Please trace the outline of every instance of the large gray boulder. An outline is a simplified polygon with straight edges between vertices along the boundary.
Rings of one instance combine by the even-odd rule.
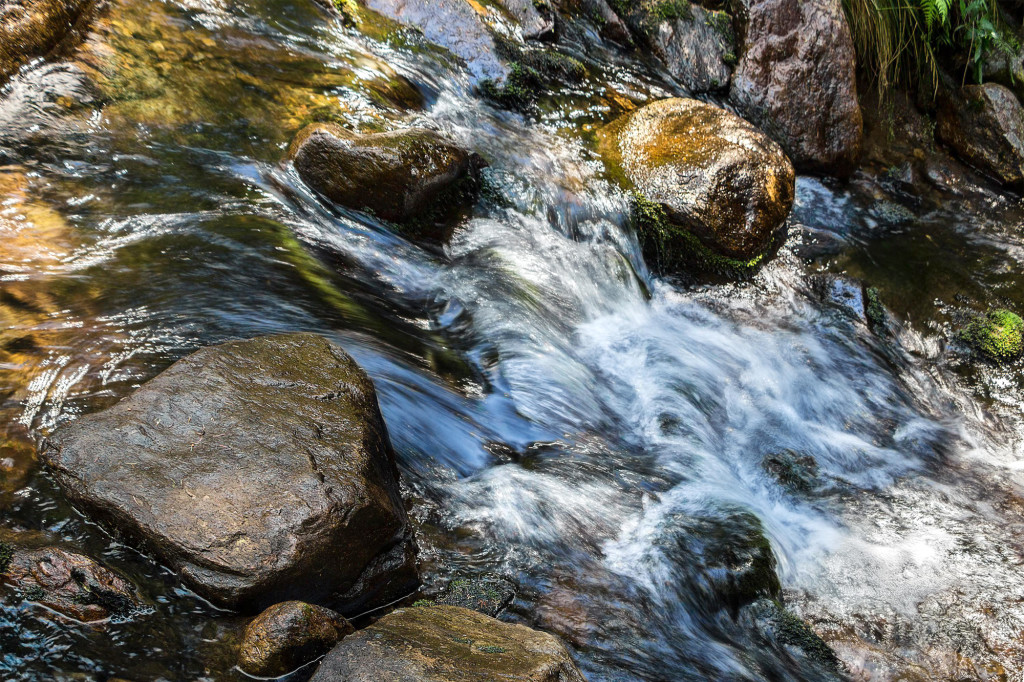
[[[1009,186],[1024,187],[1024,108],[1014,94],[1006,87],[991,82],[981,85],[968,85],[956,92],[942,96],[937,116],[937,131],[942,141],[951,147],[962,160]]]
[[[485,680],[517,680],[533,682],[584,682],[584,678],[573,662],[565,646],[554,636],[519,625],[507,624],[478,612],[459,607],[438,605],[400,609],[384,617],[371,626],[347,637],[325,657],[311,682],[477,682]]]
[[[754,266],[770,250],[790,211],[795,193],[795,170],[779,146],[746,121],[725,110],[693,99],[674,98],[658,101],[624,115],[600,131],[600,149],[606,162],[633,190],[641,204],[640,238],[655,247],[662,265],[673,266],[676,260],[705,259],[709,265]]]
[[[388,601],[404,593],[415,583],[414,550],[398,485],[398,472],[370,379],[346,353],[316,334],[293,334],[262,337],[204,348],[184,358],[113,407],[62,427],[44,446],[41,456],[70,500],[84,512],[145,546],[176,571],[184,583],[219,606],[254,610],[291,599],[334,604],[348,612]]]
[[[742,39],[738,65],[733,75],[730,98],[742,115],[763,130],[781,145],[798,169],[842,175],[852,172],[859,154],[863,135],[863,123],[856,89],[856,57],[851,34],[840,0],[742,0],[740,14]]]

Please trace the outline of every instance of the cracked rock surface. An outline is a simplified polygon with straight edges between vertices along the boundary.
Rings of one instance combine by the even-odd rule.
[[[291,334],[262,337],[204,348],[184,358],[112,408],[82,418],[58,431],[44,446],[42,456],[66,494],[81,510],[137,543],[176,570],[185,584],[219,606],[253,611],[290,598],[327,604],[349,613],[397,598],[415,584],[415,551],[398,485],[398,472],[371,380],[346,353],[316,334]]]

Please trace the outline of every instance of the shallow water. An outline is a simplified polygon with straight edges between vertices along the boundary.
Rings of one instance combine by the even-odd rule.
[[[32,458],[29,442],[77,416],[113,403],[190,350],[227,339],[291,330],[320,331],[342,344],[374,378],[418,526],[425,594],[455,575],[503,573],[521,586],[508,617],[563,636],[590,680],[819,679],[824,675],[728,606],[717,591],[706,543],[742,535],[759,522],[771,544],[787,603],[833,645],[856,679],[1023,679],[1021,536],[1020,367],[979,367],[967,361],[952,332],[963,316],[993,301],[1022,308],[1019,204],[983,188],[962,197],[897,195],[866,172],[844,187],[801,177],[789,243],[752,282],[713,286],[662,279],[649,272],[627,225],[627,200],[606,178],[589,145],[593,126],[615,114],[617,104],[604,91],[659,95],[667,88],[622,62],[526,119],[473,98],[468,73],[409,33],[347,29],[308,2],[116,1],[69,66],[35,64],[8,85],[0,109],[0,230],[3,234],[0,378],[7,435],[0,457],[2,528],[37,532],[88,551],[133,578],[153,607],[148,615],[94,629],[53,622],[29,603],[0,608],[0,677],[7,679],[236,679],[232,646],[244,619],[218,611],[176,584],[174,575],[74,512]],[[441,130],[488,159],[488,191],[442,249],[409,244],[369,218],[322,205],[280,161],[291,138],[306,122],[325,118],[368,131],[421,123]],[[883,330],[821,293],[822,273],[845,272],[875,286],[891,314]],[[789,450],[815,459],[818,471],[805,487],[786,486],[765,467],[765,458]]]

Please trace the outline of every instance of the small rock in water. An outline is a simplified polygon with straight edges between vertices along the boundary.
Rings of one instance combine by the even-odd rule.
[[[222,607],[257,610],[284,600],[300,598],[354,611],[394,600],[416,587],[415,549],[398,485],[398,472],[371,380],[351,357],[319,335],[301,333],[262,337],[204,348],[179,361],[112,408],[82,418],[57,431],[40,453],[70,500],[91,515],[144,544],[178,572],[185,585]]]
[[[484,577],[482,578],[459,578],[450,582],[435,603],[439,604],[462,607],[478,611],[494,618],[509,605],[515,597],[516,591],[515,586],[507,579],[496,577]]]
[[[1013,312],[1003,309],[996,309],[976,318],[964,327],[960,335],[974,350],[993,360],[1000,362],[1012,360],[1020,356],[1024,347],[1024,321]]]
[[[384,220],[416,224],[408,227],[440,241],[437,224],[470,203],[477,189],[478,171],[483,164],[480,158],[453,144],[437,132],[420,128],[368,135],[356,135],[334,124],[312,124],[299,133],[291,147],[290,156],[298,173],[305,183],[331,201],[348,208],[367,211]]]
[[[271,606],[254,619],[245,629],[239,653],[239,667],[248,674],[264,677],[279,677],[291,672],[325,654],[339,641],[354,630],[347,620],[331,610],[299,601],[290,601]]]
[[[785,487],[793,491],[806,492],[812,490],[817,482],[818,465],[814,458],[808,455],[802,455],[791,450],[784,450],[779,452],[766,455],[762,461],[762,466],[771,474]]]
[[[745,272],[757,267],[778,241],[795,197],[795,174],[792,164],[778,145],[746,121],[725,110],[696,100],[676,98],[658,101],[624,115],[600,131],[601,151],[608,165],[635,189],[637,226],[646,249],[662,267],[675,268],[688,265],[728,272]]]
[[[14,590],[26,601],[37,603],[72,619],[84,622],[94,622],[112,617],[126,617],[143,608],[133,586],[123,578],[86,556],[54,547],[35,549],[20,549],[0,540],[0,582],[6,591]]]
[[[554,636],[519,625],[507,624],[475,611],[453,606],[436,605],[398,609],[367,628],[347,637],[325,657],[311,682],[347,682],[383,680],[390,682],[478,682],[484,680],[528,680],[532,682],[584,682],[584,678],[572,660],[565,646]]]

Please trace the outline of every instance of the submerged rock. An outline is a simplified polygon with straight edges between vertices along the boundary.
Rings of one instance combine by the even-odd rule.
[[[995,309],[967,324],[961,332],[961,337],[975,350],[995,361],[1008,361],[1020,356],[1024,347],[1024,321],[1013,312],[1003,309]]]
[[[519,625],[507,624],[472,610],[441,605],[398,609],[371,626],[347,637],[325,657],[311,682],[374,682],[378,680],[393,682],[466,682],[484,680],[528,680],[532,682],[582,682],[584,678],[573,662],[565,646],[554,636]]]
[[[19,67],[34,58],[46,55],[58,47],[86,17],[93,4],[93,0],[7,0],[0,4],[0,84],[7,80]]]
[[[638,220],[641,239],[663,266],[674,267],[686,262],[716,269],[748,269],[757,265],[769,251],[784,225],[794,200],[795,178],[793,167],[779,146],[746,121],[725,110],[691,99],[666,99],[626,114],[601,131],[601,152],[610,166],[634,188],[638,199]]]
[[[966,85],[957,93],[942,97],[937,115],[937,130],[940,138],[963,160],[1007,185],[1019,188],[1024,186],[1024,109],[1014,94],[1006,87],[992,83],[981,85]]]
[[[414,550],[399,489],[397,469],[371,381],[345,352],[314,334],[292,334],[235,341],[199,350],[176,363],[115,406],[63,427],[46,443],[41,454],[69,499],[89,514],[142,543],[178,572],[184,583],[219,606],[256,610],[287,599],[327,602],[351,611],[395,599],[415,584]]]
[[[816,669],[813,679],[820,679],[819,674],[826,679],[846,679],[844,665],[824,640],[814,632],[807,623],[774,601],[767,599],[761,599],[744,608],[740,617],[752,621],[752,625],[778,644],[783,646],[805,664],[801,670],[806,674],[812,673],[808,666]]]
[[[248,674],[263,677],[280,677],[312,661],[326,653],[341,639],[354,631],[353,627],[340,615],[328,609],[298,601],[289,601],[272,606],[261,613],[245,628],[239,653],[239,667]]]
[[[762,461],[763,468],[774,477],[787,489],[797,492],[807,492],[813,489],[818,483],[818,465],[815,459],[809,455],[804,455],[788,449],[766,455]]]
[[[662,60],[670,74],[693,94],[728,89],[735,59],[736,48],[731,16],[725,12],[709,10],[693,3],[661,0],[635,0],[624,4],[627,11],[623,13],[627,23],[640,42],[651,50]]]
[[[782,586],[776,573],[776,558],[759,519],[752,512],[730,508],[718,508],[699,513],[673,513],[666,518],[654,544],[661,549],[680,573],[678,588],[681,597],[688,600],[699,597],[703,607],[726,608],[733,611],[760,598],[778,599]]]
[[[495,617],[512,602],[516,594],[515,586],[507,579],[495,577],[483,577],[481,578],[459,578],[451,581],[436,601],[437,604],[456,606],[467,608]]]
[[[123,578],[86,556],[54,547],[34,549],[19,549],[0,540],[0,583],[5,589],[17,591],[24,600],[37,603],[60,614],[81,622],[95,622],[114,616],[127,616],[139,609],[141,604],[133,586]]]
[[[317,123],[309,126],[300,132],[292,144],[290,154],[297,171],[304,182],[331,201],[356,210],[365,210],[384,220],[399,222],[417,221],[424,229],[432,220],[462,208],[471,200],[477,184],[477,172],[482,163],[478,157],[453,144],[437,132],[419,128],[376,134],[356,135],[334,124]]]
[[[855,49],[840,0],[740,0],[740,16],[743,36],[738,65],[733,76],[730,97],[741,113],[780,143],[798,169],[844,175],[852,171],[860,151],[863,134],[863,121],[857,98]]]

